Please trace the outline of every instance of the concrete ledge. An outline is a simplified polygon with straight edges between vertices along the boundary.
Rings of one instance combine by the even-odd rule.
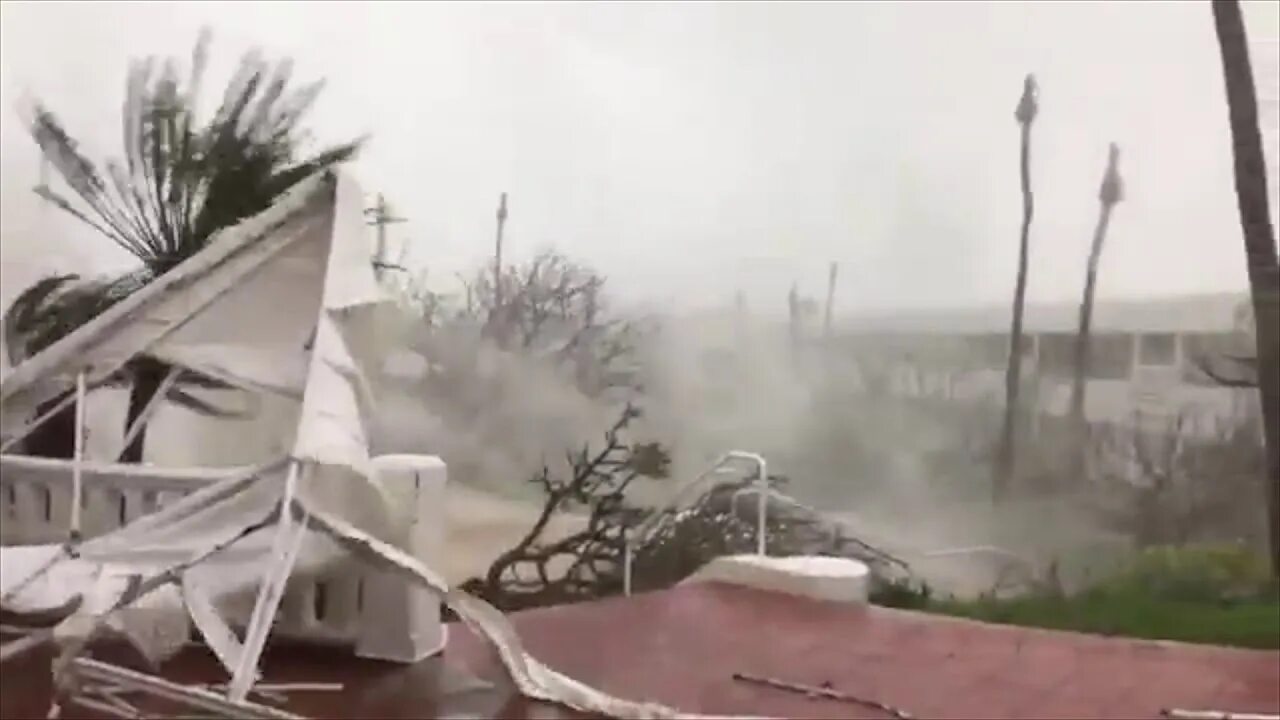
[[[716,581],[821,600],[845,603],[866,604],[868,599],[869,569],[865,564],[853,559],[819,556],[772,557],[753,555],[736,555],[717,558],[689,577],[685,582],[699,582]]]

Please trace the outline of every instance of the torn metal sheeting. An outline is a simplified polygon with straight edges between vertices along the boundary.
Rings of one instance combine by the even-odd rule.
[[[411,555],[372,537],[339,518],[307,508],[300,499],[294,513],[309,517],[319,531],[327,533],[353,554],[371,564],[399,575],[434,594],[454,611],[464,623],[495,648],[510,678],[524,697],[559,704],[582,712],[597,713],[610,718],[627,719],[670,718],[707,719],[720,716],[686,713],[655,703],[634,702],[613,697],[563,675],[541,663],[525,652],[514,630],[503,614],[487,602],[457,589],[449,589],[440,577]]]
[[[70,666],[79,683],[93,682],[117,688],[127,692],[137,692],[212,714],[217,717],[242,718],[249,720],[305,720],[300,716],[280,709],[245,701],[232,701],[221,695],[202,688],[183,685],[142,673],[86,658],[76,658]]]
[[[165,468],[0,456],[6,482],[20,473],[48,488],[60,488],[79,476],[84,486],[178,495],[160,508],[65,543],[1,547],[0,597],[8,611],[46,613],[65,608],[55,627],[21,638],[30,644],[56,640],[63,648],[54,668],[58,691],[117,717],[137,717],[136,706],[120,696],[138,693],[222,717],[295,718],[291,713],[245,701],[256,683],[259,657],[286,579],[316,579],[351,555],[434,595],[494,647],[511,681],[523,696],[611,718],[705,718],[661,705],[615,698],[554,671],[526,653],[508,619],[488,603],[448,586],[435,571],[392,543],[394,509],[371,467],[367,429],[373,402],[369,377],[379,359],[371,341],[381,308],[390,307],[369,264],[359,188],[346,176],[328,170],[299,183],[268,210],[218,233],[202,251],[11,371],[0,382],[5,422],[25,417],[79,376],[88,389],[117,374],[132,358],[147,355],[226,380],[236,387],[300,397],[292,437],[279,438],[286,459],[255,468]],[[115,631],[157,663],[172,655],[188,637],[192,623],[233,677],[224,695],[78,656],[100,632]],[[237,639],[219,601],[259,586],[260,598],[243,643]],[[250,328],[240,320],[247,313],[256,319]]]

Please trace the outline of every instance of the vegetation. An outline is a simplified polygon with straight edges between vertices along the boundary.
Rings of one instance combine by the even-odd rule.
[[[1177,417],[1161,432],[1150,433],[1114,430],[1094,432],[1097,451],[1137,470],[1137,482],[1109,471],[1091,479],[1096,485],[1096,514],[1101,526],[1118,532],[1131,539],[1136,549],[1167,545],[1181,546],[1207,542],[1231,542],[1265,553],[1264,524],[1256,512],[1259,496],[1266,487],[1261,480],[1266,461],[1256,422],[1243,422],[1229,427],[1211,438],[1188,437],[1183,430],[1183,417]]]
[[[1123,593],[1101,590],[1070,597],[1033,596],[1010,599],[984,599],[968,602],[952,600],[936,601],[926,607],[930,611],[987,622],[1107,635],[1266,649],[1280,649],[1280,601],[1262,599],[1234,601],[1217,604],[1155,598],[1139,593]]]
[[[876,604],[912,609],[996,623],[1158,640],[1168,640],[1267,649],[1280,649],[1280,596],[1264,557],[1231,546],[1194,546],[1181,548],[1159,547],[1141,553],[1125,568],[1079,593],[1067,595],[1043,589],[1007,599],[988,595],[972,600],[937,597],[928,585],[903,582],[893,584],[871,597]]]
[[[422,348],[430,365],[421,396],[448,427],[488,457],[534,433],[534,419],[509,413],[505,399],[536,386],[541,404],[563,389],[593,408],[618,413],[601,446],[570,452],[563,466],[526,463],[515,476],[539,492],[542,511],[523,537],[466,586],[506,610],[619,593],[627,532],[649,519],[662,529],[635,549],[636,588],[668,587],[717,556],[751,550],[755,529],[734,500],[751,489],[752,478],[714,486],[687,510],[652,510],[628,495],[642,478],[665,478],[671,458],[667,446],[626,439],[644,392],[634,367],[638,327],[606,313],[603,276],[556,252],[540,253],[524,264],[502,262],[506,196],[502,195],[494,261],[465,279],[462,301],[454,305],[423,287],[407,289],[421,309],[430,336]],[[1089,374],[1091,317],[1097,269],[1113,207],[1123,198],[1114,144],[1099,194],[1101,209],[1092,241],[1075,345],[1070,422],[1113,454],[1129,453],[1142,478],[1086,477],[1081,463],[1065,474],[1099,489],[1098,524],[1130,538],[1139,553],[1129,568],[1070,595],[1050,581],[1017,598],[941,599],[928,585],[884,571],[895,561],[809,517],[771,510],[767,530],[774,553],[853,555],[879,564],[878,603],[1000,622],[1125,635],[1266,647],[1280,647],[1280,596],[1254,557],[1241,550],[1195,545],[1207,541],[1239,541],[1240,517],[1255,515],[1256,476],[1266,474],[1273,574],[1280,576],[1280,280],[1268,206],[1252,78],[1237,2],[1214,3],[1234,141],[1237,189],[1257,327],[1257,355],[1240,361],[1258,378],[1267,442],[1265,459],[1257,456],[1257,428],[1243,426],[1214,442],[1186,442],[1177,426],[1156,440],[1083,431],[1085,378]],[[183,83],[174,64],[135,63],[127,77],[123,158],[100,168],[82,154],[55,115],[37,101],[23,115],[45,158],[71,192],[39,187],[41,197],[133,255],[139,267],[119,277],[89,279],[67,274],[42,279],[23,292],[6,313],[6,339],[14,364],[44,349],[206,247],[217,231],[265,209],[301,179],[354,157],[359,140],[305,154],[301,121],[321,90],[320,82],[291,89],[291,65],[245,57],[209,121],[198,121],[196,109],[209,48],[204,35],[194,49],[190,77]],[[989,463],[993,499],[1006,499],[1023,462],[1017,432],[1028,418],[1018,395],[1023,386],[1023,323],[1034,200],[1031,184],[1031,131],[1038,114],[1037,81],[1027,74],[1015,115],[1020,128],[1021,229],[1005,381],[1004,414],[993,459],[977,456],[997,434],[982,407],[887,398],[889,370],[905,363],[862,358],[865,392],[856,406],[824,386],[789,451],[830,468],[848,469],[888,486],[908,474],[953,479],[974,470],[985,494]],[[127,424],[131,425],[161,387],[170,367],[144,357],[127,366],[116,381],[131,385]],[[26,444],[33,454],[70,455],[73,406]],[[190,390],[219,384],[188,371],[168,391],[167,399],[210,414],[222,412]],[[788,298],[791,343],[798,351],[815,306],[793,286]],[[584,526],[564,537],[547,536],[552,517],[580,515]],[[466,478],[468,459],[441,448],[455,478]],[[829,339],[836,267],[830,269],[823,339]],[[513,362],[507,374],[483,370],[494,355]],[[139,434],[122,459],[141,461],[145,435]],[[931,503],[960,490],[929,487]],[[896,462],[909,450],[915,466],[899,472]],[[843,499],[858,492],[838,477]],[[527,383],[532,366],[546,373]]]
[[[605,446],[593,452],[588,446],[568,456],[568,476],[559,478],[547,466],[529,480],[544,490],[544,505],[533,525],[517,544],[494,560],[484,577],[470,580],[463,587],[505,610],[564,603],[617,593],[623,589],[622,573],[627,531],[646,517],[648,513],[627,503],[626,491],[638,478],[661,478],[666,476],[671,458],[658,443],[626,444],[622,434],[641,412],[629,404],[605,434]],[[547,528],[554,515],[584,509],[588,515],[583,528],[563,538],[548,538]]]
[[[623,433],[640,412],[629,405],[605,435],[605,444],[596,452],[587,447],[570,455],[563,478],[546,467],[529,480],[544,490],[544,508],[525,536],[493,562],[484,576],[468,580],[462,587],[507,611],[618,595],[624,590],[625,554],[628,537],[633,541],[632,586],[636,592],[672,587],[718,557],[756,552],[756,505],[758,474],[716,482],[685,506],[656,508],[638,503],[626,493],[636,479],[666,479],[671,457],[659,443],[626,443]],[[855,558],[867,563],[877,580],[885,580],[884,593],[891,596],[910,573],[905,563],[847,534],[844,529],[777,491],[787,478],[770,475],[769,484],[773,488],[766,525],[766,541],[772,556],[821,555]],[[548,528],[554,515],[579,511],[585,516],[580,528],[562,537],[553,537]]]
[[[478,444],[489,457],[514,444],[509,431],[512,395],[535,394],[547,405],[582,399],[595,408],[613,408],[615,420],[604,432],[604,444],[567,453],[564,464],[541,463],[526,479],[537,490],[542,509],[521,538],[464,588],[507,610],[585,600],[622,593],[626,536],[646,521],[654,531],[634,546],[633,579],[637,591],[672,586],[718,556],[755,550],[755,516],[743,517],[738,511],[754,503],[733,503],[733,496],[754,492],[754,478],[716,483],[685,508],[653,508],[633,493],[641,483],[668,477],[670,450],[660,442],[629,440],[646,398],[642,380],[632,369],[642,328],[606,313],[605,278],[560,254],[550,250],[495,274],[492,266],[479,269],[466,280],[462,302],[453,305],[426,294],[431,338],[425,349],[433,368],[424,386],[430,405],[447,418],[447,426],[468,433],[473,441],[455,455],[442,451],[454,475],[467,471],[468,452]],[[854,555],[878,564],[893,562],[833,530],[821,520],[780,506],[770,513],[767,531],[770,548],[781,554],[825,553]],[[502,363],[513,371],[496,377],[476,368]],[[557,518],[568,519],[576,528],[556,536]]]
[[[56,115],[37,101],[24,110],[24,119],[45,158],[71,191],[70,196],[44,185],[35,190],[40,196],[134,256],[142,267],[117,278],[85,280],[73,274],[42,279],[20,294],[6,312],[6,344],[14,365],[44,349],[204,248],[217,231],[264,210],[285,191],[316,172],[350,160],[360,147],[360,141],[347,142],[304,156],[301,151],[306,135],[300,123],[324,86],[319,82],[291,88],[292,63],[286,60],[272,66],[253,53],[243,58],[212,118],[200,125],[196,111],[208,55],[209,34],[204,33],[195,45],[189,79],[182,85],[175,60],[165,63],[159,72],[151,59],[135,62],[129,70],[123,109],[124,159],[105,162],[105,172],[83,155]],[[119,379],[131,386],[126,426],[131,426],[161,385],[169,369],[155,359],[143,358],[127,366]],[[70,457],[73,405],[29,441],[28,452]],[[215,410],[177,385],[165,398],[199,410]],[[139,432],[121,459],[140,462],[146,435]],[[208,379],[185,372],[184,381],[217,386]],[[59,396],[43,407],[48,408],[63,399]]]

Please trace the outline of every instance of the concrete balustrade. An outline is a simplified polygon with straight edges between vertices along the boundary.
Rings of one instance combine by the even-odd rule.
[[[364,612],[369,621],[361,623],[356,649],[358,656],[403,662],[414,662],[443,649],[445,638],[439,601],[424,590],[411,586],[401,578],[370,568],[365,575]],[[387,496],[392,512],[392,538],[397,545],[430,566],[432,557],[439,557],[444,545],[446,466],[438,457],[411,455],[389,455],[373,458],[374,474]]]
[[[272,634],[293,640],[351,647],[358,656],[409,664],[442,650],[446,639],[438,600],[401,580],[351,559],[341,561],[320,577],[294,577],[289,583]],[[247,468],[207,469],[180,469],[87,463],[83,472],[82,529],[87,538],[109,532],[213,482],[247,472]],[[443,551],[447,468],[438,457],[393,454],[373,459],[372,468],[386,499],[392,525],[388,539],[429,565]],[[67,538],[71,491],[67,461],[4,455],[0,468],[0,542],[5,545],[62,543]],[[243,628],[253,607],[253,592],[218,600],[218,605],[231,624]]]

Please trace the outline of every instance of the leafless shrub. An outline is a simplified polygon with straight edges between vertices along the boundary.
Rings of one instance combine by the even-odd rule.
[[[503,609],[555,604],[596,597],[621,590],[626,531],[646,517],[647,511],[628,505],[626,493],[630,485],[640,477],[657,478],[666,477],[671,457],[657,443],[627,444],[623,432],[641,412],[629,404],[604,435],[604,446],[593,452],[588,446],[567,455],[564,475],[545,466],[529,480],[543,490],[544,504],[539,516],[521,540],[494,561],[483,578],[476,578],[463,585]],[[548,526],[555,515],[584,509],[588,512],[585,527],[562,538],[548,538]]]
[[[1209,436],[1197,436],[1187,432],[1185,415],[1178,415],[1162,426],[1139,420],[1130,427],[1095,431],[1093,473],[1101,498],[1097,509],[1104,525],[1130,536],[1138,547],[1161,545],[1184,545],[1196,542],[1243,542],[1250,545],[1262,542],[1262,529],[1243,524],[1241,519],[1256,517],[1255,506],[1264,499],[1261,481],[1265,461],[1260,429],[1256,421],[1243,421],[1226,426]]]

